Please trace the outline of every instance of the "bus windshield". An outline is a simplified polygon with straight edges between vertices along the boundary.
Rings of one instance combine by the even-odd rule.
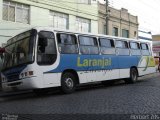
[[[31,62],[33,62],[34,59],[33,54],[33,48],[35,41],[35,34],[36,36],[35,32],[37,31],[33,30],[31,30],[26,32],[25,32],[18,35],[12,38],[8,41],[6,46],[5,48],[5,52],[3,66],[2,68],[3,70],[6,69],[16,66],[24,64]]]

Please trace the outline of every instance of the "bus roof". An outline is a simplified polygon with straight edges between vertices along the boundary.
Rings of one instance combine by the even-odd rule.
[[[30,30],[33,29],[37,30],[38,32],[42,30],[50,31],[57,32],[64,32],[77,34],[88,35],[101,37],[105,37],[117,40],[121,40],[132,41],[150,43],[152,44],[152,41],[141,40],[130,38],[119,37],[107,35],[101,34],[96,34],[84,32],[76,32],[68,30],[61,29],[50,27],[33,27],[29,28],[19,33],[20,35],[22,33]]]
[[[100,34],[96,34],[84,32],[76,32],[68,30],[61,29],[50,27],[34,27],[31,29],[35,29],[39,31],[43,30],[47,30],[59,32],[65,32],[77,34],[91,35],[92,36],[105,37],[115,39],[129,40],[134,41],[146,42],[150,43],[152,41],[141,40],[130,38],[119,37],[108,35]]]

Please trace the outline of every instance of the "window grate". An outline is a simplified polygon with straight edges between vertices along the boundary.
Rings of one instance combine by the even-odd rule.
[[[64,29],[69,29],[69,25],[68,27],[69,23],[69,15],[63,13],[55,12],[50,12],[50,26],[57,28]]]
[[[76,31],[83,32],[91,32],[91,20],[83,18],[77,17],[76,20]]]
[[[3,20],[15,22],[17,22],[29,24],[29,6],[17,3],[7,1],[3,1]]]

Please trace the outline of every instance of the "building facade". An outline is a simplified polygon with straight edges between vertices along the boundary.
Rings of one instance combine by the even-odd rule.
[[[120,10],[114,9],[116,8],[109,7],[108,10],[109,10],[108,19],[108,26],[107,26],[109,36],[110,35],[122,37],[131,38],[137,38],[138,36],[138,17],[136,16],[134,16],[129,13],[128,14],[128,10],[123,8]],[[98,11],[99,16],[98,27],[99,25],[98,32],[101,34],[106,34],[106,8],[105,4],[100,4],[99,2],[98,7],[98,9],[99,13]]]
[[[96,34],[98,33],[98,8],[97,1],[93,0],[0,0],[0,45],[2,45],[2,43],[6,43],[6,42],[9,38],[22,31],[31,27],[40,26],[44,27],[49,26],[56,28],[67,29],[67,30],[85,32],[90,32]]]
[[[156,56],[160,56],[160,34],[156,34],[158,35],[152,35],[153,41],[153,51],[155,55]]]

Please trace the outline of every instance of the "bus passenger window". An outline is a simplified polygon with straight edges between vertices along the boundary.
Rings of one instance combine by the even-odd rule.
[[[37,63],[40,65],[50,65],[54,63],[56,61],[57,55],[55,42],[54,35],[52,32],[42,31],[40,33],[39,31],[39,36],[37,50]]]
[[[142,43],[141,46],[142,50],[148,50],[148,45],[144,43]]]
[[[58,45],[60,53],[65,54],[73,54],[78,53],[78,47],[76,39],[76,36],[72,34],[58,33],[57,34]]]
[[[119,56],[120,55],[130,55],[128,43],[129,42],[125,41],[117,40],[116,43],[116,50]]]
[[[47,45],[47,39],[45,38],[39,38],[38,43],[38,52],[41,53],[45,53],[45,48]]]
[[[140,47],[139,43],[135,42],[130,42],[131,55],[141,55]]]
[[[85,36],[81,36],[81,35],[77,38],[79,38],[80,48],[80,52],[83,54],[98,54],[99,52],[97,41],[97,38],[95,37]]]
[[[114,41],[112,39],[104,38],[99,38],[100,46],[102,55],[103,54],[115,54],[115,50]]]
[[[148,44],[144,43],[141,43],[141,49],[142,55],[146,55],[146,56],[150,55]]]

